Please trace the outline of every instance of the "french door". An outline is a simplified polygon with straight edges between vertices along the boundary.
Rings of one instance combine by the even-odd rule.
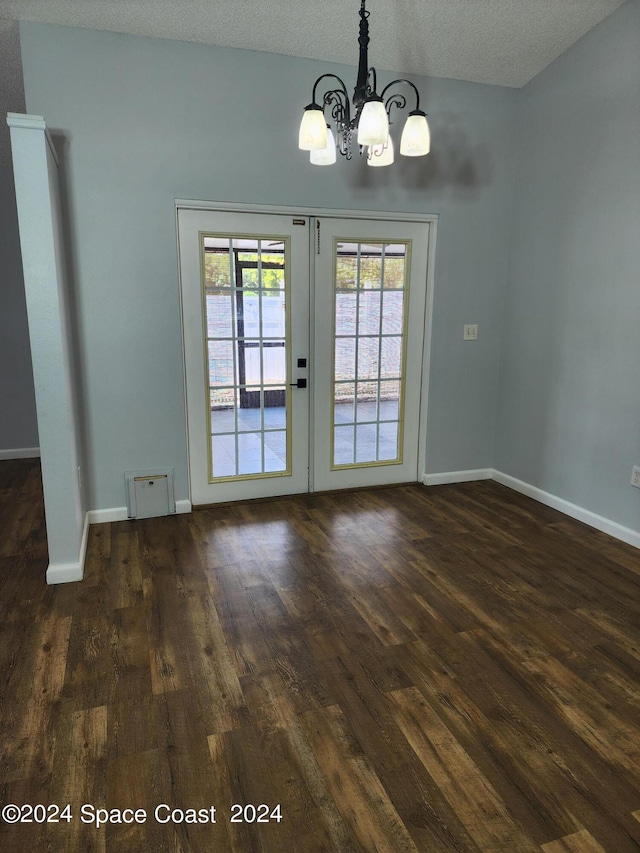
[[[316,378],[314,382],[314,490],[327,490],[414,481],[418,479],[418,466],[428,241],[428,225],[417,223],[321,218],[316,221],[315,276],[315,352]]]
[[[309,235],[307,219],[301,216],[301,225],[294,225],[292,217],[179,209],[178,217],[191,500],[194,505],[309,491],[309,412],[308,389],[294,387],[298,378],[308,378],[307,370],[296,365],[309,363]]]
[[[427,223],[398,222],[180,209],[178,215],[191,500],[194,505],[313,491],[418,480],[428,230]]]

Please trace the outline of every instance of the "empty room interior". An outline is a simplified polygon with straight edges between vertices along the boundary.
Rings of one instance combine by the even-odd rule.
[[[252,3],[83,2],[0,0],[0,754],[0,850],[7,851],[358,853],[638,853],[640,842],[640,0],[477,0],[340,0]]]

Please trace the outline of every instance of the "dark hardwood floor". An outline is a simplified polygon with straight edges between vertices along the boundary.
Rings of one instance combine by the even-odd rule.
[[[207,853],[211,851],[370,851],[442,853],[629,853],[640,850],[640,553],[492,482],[425,488],[418,486],[317,496],[197,511],[189,515],[91,527],[85,581],[54,587],[45,586],[46,547],[38,464],[33,461],[0,462],[0,800],[0,806],[47,805],[49,810],[5,810],[0,821],[0,851]],[[33,822],[10,824],[17,813]]]

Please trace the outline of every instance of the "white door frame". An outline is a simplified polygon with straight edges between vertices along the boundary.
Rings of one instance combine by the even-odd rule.
[[[422,358],[422,377],[419,428],[418,466],[419,480],[423,480],[426,473],[426,432],[428,415],[434,294],[435,290],[435,266],[438,222],[440,217],[436,214],[418,214],[371,210],[367,211],[293,206],[265,205],[185,199],[174,199],[175,211],[180,306],[182,315],[182,283],[180,279],[180,248],[178,238],[178,210],[185,209],[234,213],[280,214],[289,216],[350,218],[362,220],[366,219],[425,223],[429,225],[429,249],[427,261],[427,274],[423,353]],[[187,402],[186,395],[186,367],[184,359],[184,330],[181,324],[184,381],[185,385],[185,431],[188,448]],[[314,270],[312,264],[310,287],[311,306],[314,304],[315,292]],[[310,352],[314,352],[314,327],[310,327]],[[313,395],[311,395],[309,425],[313,425]],[[310,459],[309,482],[313,483],[312,459]],[[310,252],[313,247],[314,234],[310,234]],[[191,496],[191,484],[188,469],[189,491]]]

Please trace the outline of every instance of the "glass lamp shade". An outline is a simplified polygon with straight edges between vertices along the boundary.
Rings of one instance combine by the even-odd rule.
[[[299,148],[303,150],[318,151],[327,147],[327,127],[323,112],[319,105],[315,104],[310,104],[305,108],[301,122],[299,132]]]
[[[380,145],[370,146],[368,151],[367,160],[367,165],[373,167],[380,167],[390,165],[394,162],[394,149],[392,137],[389,135],[386,144]]]
[[[365,102],[359,119],[358,126],[357,141],[359,145],[373,146],[386,144],[385,143],[389,135],[389,125],[388,118],[383,101],[379,96],[373,95]]]
[[[430,149],[430,131],[426,116],[422,111],[416,110],[408,115],[403,131],[401,139],[400,152],[402,156],[423,156],[429,153]]]
[[[310,155],[310,161],[312,164],[321,166],[334,164],[336,161],[336,147],[334,137],[331,130],[327,125],[327,142],[326,147],[320,150],[311,150]]]

